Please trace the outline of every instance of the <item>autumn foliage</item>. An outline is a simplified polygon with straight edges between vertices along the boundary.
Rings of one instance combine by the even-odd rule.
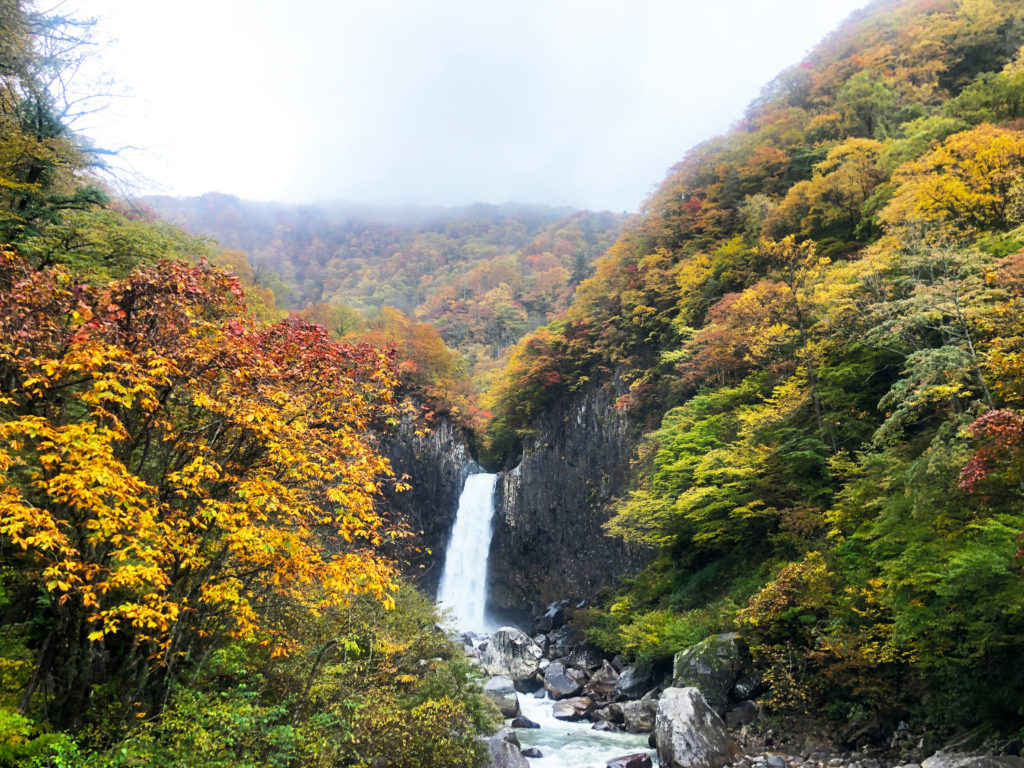
[[[18,570],[25,599],[45,598],[51,629],[40,653],[34,679],[49,677],[60,667],[59,719],[68,719],[96,673],[88,659],[103,655],[107,672],[141,663],[159,678],[219,635],[256,639],[285,654],[290,646],[284,623],[298,611],[316,612],[367,592],[386,602],[394,587],[392,566],[374,551],[393,532],[374,508],[374,494],[391,473],[387,461],[375,452],[369,429],[393,418],[396,374],[393,353],[366,345],[344,345],[330,340],[322,327],[291,320],[260,328],[241,318],[242,295],[236,281],[211,266],[166,262],[138,268],[122,280],[100,287],[79,284],[62,268],[32,271],[12,252],[4,250],[0,293],[0,449],[2,542]]]

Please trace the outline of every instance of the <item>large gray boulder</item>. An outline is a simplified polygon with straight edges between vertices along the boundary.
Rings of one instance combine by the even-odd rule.
[[[561,700],[555,703],[552,708],[552,716],[557,719],[574,721],[583,719],[593,708],[593,704],[592,700],[586,697],[574,697]]]
[[[481,659],[487,673],[491,675],[500,675],[509,677],[514,681],[527,681],[538,672],[543,653],[540,647],[525,633],[513,627],[502,627],[493,634]]]
[[[613,695],[617,700],[628,699],[638,699],[656,687],[653,670],[650,666],[643,665],[638,667],[627,667],[620,673],[615,685]]]
[[[736,682],[750,666],[749,653],[745,644],[736,632],[710,636],[698,644],[676,654],[673,665],[672,686],[682,688],[694,686],[700,690],[708,704],[721,716],[728,707],[729,694]]]
[[[544,673],[544,687],[553,699],[557,700],[576,695],[580,692],[586,680],[585,674],[578,670],[565,666],[560,662],[551,662]]]
[[[515,733],[507,728],[503,728],[490,739],[488,743],[489,763],[490,768],[529,768],[529,761],[520,754],[521,745]]]
[[[651,698],[646,698],[641,700],[624,702],[620,704],[625,730],[632,733],[649,733],[655,729],[656,719],[659,708],[659,700]]]
[[[483,686],[483,693],[496,704],[504,717],[511,718],[518,716],[521,712],[517,694],[512,679],[506,676],[496,676],[489,679]]]
[[[613,696],[615,687],[618,680],[618,674],[610,663],[603,661],[600,669],[593,673],[589,681],[584,688],[584,693],[598,701],[610,701]]]
[[[973,755],[965,753],[947,752],[941,751],[922,761],[922,768],[1024,768],[1024,757],[1005,755],[1001,756],[979,755]]]
[[[742,750],[729,736],[725,723],[710,707],[696,687],[677,688],[673,687],[665,690],[660,697],[655,727],[655,737],[660,764],[665,768],[723,768],[742,756]]]

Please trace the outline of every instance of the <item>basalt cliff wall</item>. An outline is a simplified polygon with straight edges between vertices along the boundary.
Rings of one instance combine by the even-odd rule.
[[[411,490],[400,492],[387,491],[385,495],[393,514],[399,515],[415,533],[423,532],[416,540],[420,551],[408,554],[407,575],[428,595],[435,595],[443,567],[446,549],[458,506],[458,499],[468,474],[484,471],[470,455],[467,433],[442,416],[433,422],[431,431],[418,435],[413,423],[403,423],[395,435],[388,440],[386,450],[397,478],[407,474]]]
[[[626,390],[621,380],[598,386],[592,386],[573,399],[554,406],[533,423],[533,436],[525,441],[520,464],[501,475],[496,490],[496,510],[488,573],[490,603],[501,608],[530,610],[554,600],[587,598],[622,574],[637,569],[650,554],[604,535],[602,524],[610,517],[609,502],[627,492],[629,469],[640,435],[614,403]]]

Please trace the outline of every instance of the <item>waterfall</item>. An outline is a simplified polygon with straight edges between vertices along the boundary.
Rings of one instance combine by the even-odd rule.
[[[480,473],[468,475],[459,499],[459,506],[448,547],[437,599],[445,607],[453,610],[457,628],[466,631],[485,631],[484,611],[485,607],[488,553],[492,536],[493,498],[497,475]]]

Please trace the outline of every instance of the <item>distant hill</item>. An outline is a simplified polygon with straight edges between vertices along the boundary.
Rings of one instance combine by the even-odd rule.
[[[233,196],[213,193],[194,198],[148,197],[142,200],[155,214],[192,233],[212,237],[225,249],[245,251],[258,281],[273,290],[279,306],[298,309],[317,304],[344,305],[366,313],[388,306],[437,326],[447,344],[465,352],[472,362],[492,360],[527,332],[553,318],[567,307],[577,285],[592,273],[592,265],[616,237],[625,215],[511,203],[500,205],[478,204],[454,208],[370,206],[343,202],[301,206],[245,201]]]

